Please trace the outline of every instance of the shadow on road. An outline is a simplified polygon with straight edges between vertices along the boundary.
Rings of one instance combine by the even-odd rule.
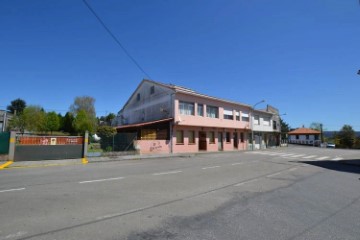
[[[360,174],[360,160],[358,159],[353,159],[351,160],[331,161],[298,161],[298,163],[303,163],[319,167],[325,168],[331,170],[344,172],[355,173]]]

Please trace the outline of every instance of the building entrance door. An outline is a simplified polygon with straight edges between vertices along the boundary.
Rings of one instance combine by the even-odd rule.
[[[199,150],[206,151],[207,149],[206,133],[207,132],[201,131],[199,133]]]
[[[222,132],[218,132],[218,150],[221,151],[223,150],[223,133]]]
[[[238,134],[239,133],[235,132],[234,131],[233,138],[234,149],[238,149]]]

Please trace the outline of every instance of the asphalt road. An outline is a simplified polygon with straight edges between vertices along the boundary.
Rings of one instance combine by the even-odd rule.
[[[343,160],[360,159],[360,151],[355,151],[306,147],[290,147],[263,151],[201,154],[194,157],[153,159],[102,163],[56,167],[0,170],[0,240],[24,239],[197,239],[345,239],[360,239],[360,167],[342,164]]]

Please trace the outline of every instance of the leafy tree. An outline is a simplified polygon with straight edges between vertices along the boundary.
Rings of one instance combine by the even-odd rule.
[[[67,112],[64,117],[63,120],[63,125],[61,130],[70,134],[75,134],[74,122],[75,118],[73,114],[69,112]]]
[[[58,116],[55,112],[50,112],[46,114],[46,130],[51,132],[59,130],[60,124],[60,120]]]
[[[104,125],[111,126],[112,120],[117,116],[113,113],[110,113],[106,116],[102,116],[98,119],[99,125]]]
[[[19,98],[17,99],[16,99],[12,101],[11,101],[10,105],[7,106],[7,110],[11,112],[13,114],[21,114],[26,107],[26,102],[23,100]]]
[[[23,110],[23,115],[25,122],[25,126],[27,130],[37,132],[41,132],[46,131],[46,114],[43,109],[39,106],[35,105],[30,105]]]
[[[100,138],[100,145],[103,150],[105,150],[109,149],[110,146],[112,150],[113,140],[113,139],[117,132],[116,133],[116,129],[110,126],[99,126],[97,130],[97,133]]]
[[[281,130],[281,139],[284,140],[282,139],[287,139],[287,134],[290,130],[290,128],[289,124],[282,120],[284,119],[280,118]]]
[[[92,118],[88,116],[88,113],[84,110],[80,110],[77,114],[74,120],[73,125],[77,133],[82,135],[87,131],[89,131],[91,133],[95,132],[95,127],[94,122]]]
[[[95,100],[93,97],[87,96],[84,96],[80,97],[76,97],[73,104],[70,107],[70,112],[75,116],[75,120],[74,124],[75,130],[79,133],[83,133],[85,132],[83,128],[83,127],[87,126],[89,128],[87,129],[90,133],[94,133],[96,129],[97,125],[97,121],[96,116],[94,102],[95,104]],[[78,115],[81,113],[80,117]]]
[[[321,131],[322,127],[322,123],[316,122],[314,122],[310,124],[309,128],[314,130]]]
[[[342,148],[352,148],[355,142],[356,135],[354,130],[353,130],[352,126],[348,125],[344,125],[340,131],[338,132],[337,137],[339,140],[339,146]]]
[[[70,112],[75,116],[82,110],[86,112],[89,117],[96,117],[95,106],[94,107],[95,101],[96,100],[92,97],[88,96],[84,96],[80,97],[76,97],[73,104],[70,107]]]
[[[23,115],[24,114],[17,114],[10,120],[9,125],[9,129],[11,130],[18,131],[22,134],[24,134],[26,125],[25,119]]]

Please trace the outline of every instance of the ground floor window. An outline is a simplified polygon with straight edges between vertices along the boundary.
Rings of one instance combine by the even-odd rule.
[[[215,143],[215,133],[216,132],[213,131],[209,132],[209,143]]]
[[[184,142],[184,135],[182,130],[177,130],[176,133],[176,143],[179,144],[183,144]]]
[[[226,141],[227,143],[231,142],[230,137],[230,132],[226,132]]]
[[[189,143],[190,144],[195,144],[195,131],[189,131],[189,137],[188,135]]]

